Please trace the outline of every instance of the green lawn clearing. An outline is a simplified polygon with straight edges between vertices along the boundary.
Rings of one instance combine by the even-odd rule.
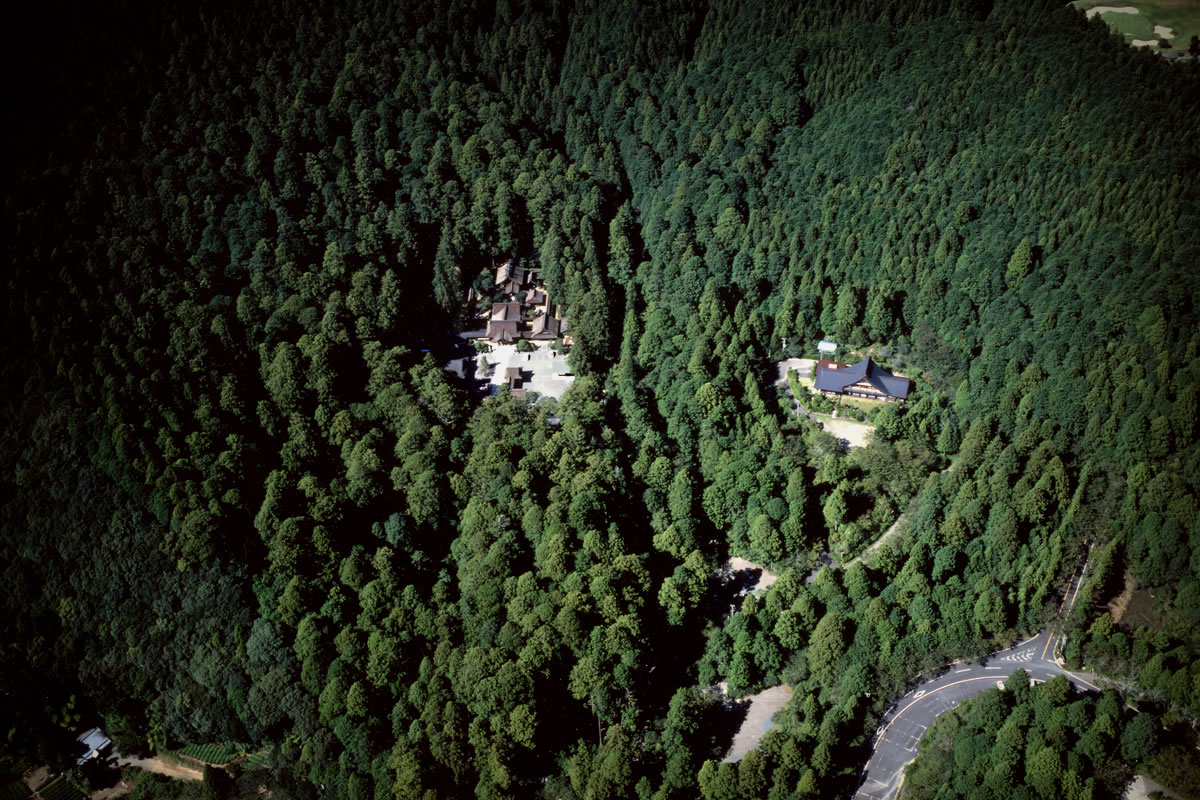
[[[176,751],[180,755],[208,764],[219,766],[227,764],[238,758],[239,752],[232,744],[224,743],[214,744],[190,744]]]
[[[840,397],[835,402],[843,406],[855,408],[866,412],[870,412],[878,409],[884,406],[887,401],[879,400],[868,400],[860,398],[850,397]]]
[[[0,783],[0,800],[25,800],[30,794],[29,788],[19,778],[11,779],[6,778],[4,783]]]
[[[39,790],[38,795],[44,800],[78,800],[87,797],[64,778],[61,775],[45,787]]]
[[[1192,36],[1200,34],[1200,0],[1151,0],[1100,2],[1093,0],[1074,0],[1070,5],[1082,11],[1095,11],[1113,29],[1123,34],[1128,42],[1144,44],[1148,42],[1153,43],[1165,38],[1171,48],[1186,49]]]

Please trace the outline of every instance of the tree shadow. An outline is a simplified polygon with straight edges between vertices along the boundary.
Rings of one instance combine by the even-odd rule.
[[[715,701],[708,706],[700,722],[701,736],[700,740],[708,743],[708,751],[702,757],[717,760],[723,759],[729,751],[738,732],[747,718],[751,703],[749,698],[733,699],[722,694],[716,696]]]
[[[836,567],[837,563],[830,552],[824,550],[818,558],[817,564],[806,576],[804,580],[804,584],[812,584],[822,569],[827,566]]]
[[[763,569],[759,567],[750,569],[722,570],[720,577],[715,583],[714,596],[714,609],[728,609],[728,613],[733,613],[740,610],[742,599],[752,591],[762,577]]]

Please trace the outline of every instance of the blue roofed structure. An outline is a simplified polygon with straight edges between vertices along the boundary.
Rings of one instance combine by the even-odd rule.
[[[100,728],[92,728],[79,736],[76,741],[75,752],[77,765],[81,766],[94,759],[103,758],[111,751],[112,741]]]
[[[906,400],[911,387],[911,380],[905,377],[897,376],[877,365],[868,357],[855,364],[845,365],[827,361],[820,361],[816,364],[813,375],[814,389],[828,396],[849,396],[880,400]]]

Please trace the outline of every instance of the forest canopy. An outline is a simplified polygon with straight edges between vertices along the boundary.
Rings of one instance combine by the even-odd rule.
[[[1143,736],[1120,764],[1151,762],[1162,747],[1192,746],[1200,707],[1199,188],[1200,71],[1126,46],[1101,23],[1057,2],[838,2],[803,9],[767,2],[348,2],[320,10],[291,0],[166,6],[130,0],[102,8],[25,10],[14,22],[29,64],[11,80],[4,218],[6,232],[0,729],[12,754],[55,762],[77,723],[103,724],[123,753],[229,741],[267,750],[280,797],[832,798],[854,791],[880,715],[918,674],[1038,631],[1055,614],[1072,570],[1089,562],[1063,657],[1108,677],[1171,733],[1153,736],[1109,695],[1085,700],[1025,688],[1004,700],[1035,760],[995,781],[1042,797],[1067,785],[1113,793],[1124,768],[1091,751],[1072,761],[1066,741],[1102,713],[1112,720],[1106,746]],[[460,355],[467,291],[490,290],[493,266],[507,260],[534,268],[569,322],[571,387],[560,399],[481,393],[444,367]],[[794,411],[776,362],[810,354],[826,335],[914,379],[909,401],[872,410],[871,443],[850,451]],[[776,727],[739,764],[723,763],[731,719],[719,683],[735,698],[781,682],[795,690]],[[733,608],[722,566],[732,553],[771,568],[779,582]],[[830,552],[849,561],[903,516],[904,528],[868,559],[817,570]],[[1121,617],[1132,596],[1147,608]]]

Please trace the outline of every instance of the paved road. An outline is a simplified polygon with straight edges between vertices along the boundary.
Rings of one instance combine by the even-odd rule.
[[[992,653],[977,664],[955,663],[941,675],[922,682],[894,704],[881,721],[873,752],[865,767],[863,779],[854,800],[892,800],[896,797],[903,775],[904,767],[916,757],[918,741],[939,715],[993,687],[1000,686],[1016,669],[1025,669],[1033,682],[1042,682],[1063,674],[1081,690],[1097,690],[1092,674],[1069,672],[1055,660],[1055,651],[1061,645],[1057,619],[1054,625],[1036,636],[1007,649]],[[1061,620],[1063,608],[1072,605],[1084,574],[1077,567],[1058,613]]]
[[[800,403],[799,399],[791,391],[791,385],[788,379],[788,370],[795,370],[800,378],[811,378],[813,367],[816,361],[812,359],[799,359],[793,358],[778,363],[778,376],[777,383],[788,387],[789,393],[792,397],[794,412],[811,420],[817,421],[819,425],[823,426],[816,416]]]
[[[815,363],[814,359],[791,358],[778,363],[778,372],[777,383],[787,385],[787,375],[789,370],[796,370],[800,378],[810,378]]]

